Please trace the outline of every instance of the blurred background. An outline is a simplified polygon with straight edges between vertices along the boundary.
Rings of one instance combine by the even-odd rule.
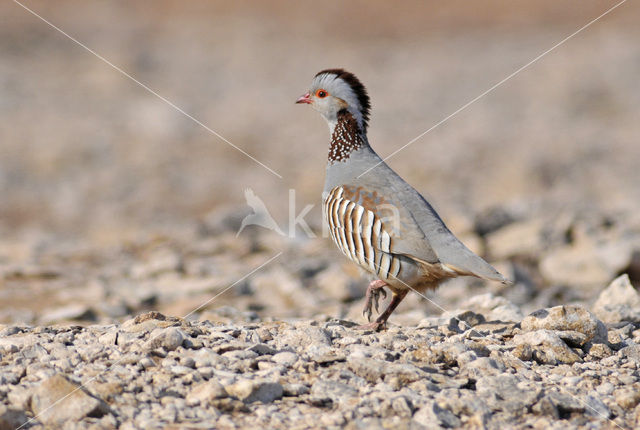
[[[178,1],[51,2],[27,0],[23,4],[282,176],[265,169],[14,2],[0,4],[0,322],[38,323],[115,321],[150,308],[181,317],[237,281],[234,287],[190,316],[210,319],[306,317],[321,314],[358,320],[367,281],[325,238],[285,237],[255,226],[235,237],[242,218],[249,213],[243,190],[252,188],[286,232],[288,226],[289,190],[295,190],[296,213],[313,203],[306,220],[316,232],[321,233],[320,201],[329,136],[323,119],[313,110],[293,104],[319,70],[341,66],[355,73],[368,88],[374,106],[368,139],[381,156],[390,154],[617,3],[609,1],[569,1],[407,2],[363,1],[182,2]],[[466,279],[451,280],[429,297],[445,310],[463,307],[470,296],[493,308],[513,303],[521,313],[560,303],[590,303],[618,273],[628,272],[637,287],[640,282],[640,52],[639,3],[628,1],[390,159],[389,164],[429,199],[460,239],[517,282],[512,288]],[[415,296],[401,306],[391,322],[416,323],[443,310]],[[242,277],[282,251],[276,259],[247,278]]]

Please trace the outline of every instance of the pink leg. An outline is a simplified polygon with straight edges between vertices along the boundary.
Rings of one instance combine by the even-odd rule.
[[[409,290],[403,290],[397,293],[394,292],[390,303],[383,313],[373,322],[371,323],[359,326],[358,328],[365,329],[372,329],[376,331],[380,330],[385,326],[388,319],[391,314],[404,298],[407,294]]]
[[[372,303],[375,307],[376,312],[379,312],[379,300],[381,295],[386,299],[387,294],[383,287],[387,285],[384,281],[380,280],[375,280],[370,283],[367,289],[365,299],[365,305],[363,311],[363,316],[367,317],[368,321],[371,321],[372,309]]]

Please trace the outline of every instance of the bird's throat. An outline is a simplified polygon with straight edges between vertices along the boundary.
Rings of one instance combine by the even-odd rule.
[[[330,164],[347,160],[350,156],[352,152],[362,147],[365,143],[362,131],[357,121],[350,112],[345,109],[337,113],[337,122],[332,132],[328,158]]]

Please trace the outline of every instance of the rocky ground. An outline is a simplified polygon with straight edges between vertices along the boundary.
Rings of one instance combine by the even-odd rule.
[[[630,284],[627,276],[621,276],[603,291],[595,305],[595,314],[579,306],[560,306],[540,310],[518,321],[501,321],[489,317],[499,307],[503,315],[517,315],[518,308],[506,300],[483,296],[474,298],[468,310],[448,316],[425,318],[415,327],[392,326],[380,333],[358,330],[351,321],[332,318],[293,320],[260,320],[252,314],[226,309],[220,312],[227,322],[190,321],[149,311],[121,324],[81,326],[31,327],[17,324],[0,326],[0,429],[35,428],[151,429],[156,428],[452,428],[636,428],[640,423],[640,296]]]
[[[480,428],[531,427],[635,428],[640,421],[640,345],[640,296],[633,285],[638,279],[638,234],[631,213],[605,219],[577,217],[542,223],[505,210],[481,214],[474,220],[451,219],[452,228],[476,251],[485,255],[515,283],[507,287],[465,278],[453,280],[423,298],[413,293],[392,316],[388,330],[379,333],[358,331],[366,279],[324,239],[293,240],[254,226],[235,236],[245,211],[216,212],[199,223],[110,248],[94,248],[72,241],[4,242],[5,261],[0,268],[6,298],[0,331],[0,429],[51,427],[82,428],[283,428],[343,427],[423,428],[468,426]]]
[[[30,0],[26,5],[281,175],[274,175],[10,1],[0,7],[0,428],[135,428],[320,427],[635,428],[639,426],[640,258],[640,166],[637,76],[640,71],[636,1],[625,3],[389,159],[389,164],[431,201],[456,236],[515,282],[508,286],[466,278],[451,280],[424,297],[411,293],[392,316],[387,332],[358,332],[367,279],[324,238],[287,230],[289,213],[314,204],[306,219],[316,236],[322,236],[319,205],[327,147],[326,127],[316,113],[293,104],[318,70],[342,65],[356,73],[366,84],[374,102],[368,138],[381,156],[389,155],[614,5],[585,0],[579,9],[568,3],[550,1],[469,3],[412,1],[390,7],[388,1],[239,3],[156,1],[153,8],[141,3]],[[245,188],[261,198],[287,237],[253,226],[236,235],[246,214]]]

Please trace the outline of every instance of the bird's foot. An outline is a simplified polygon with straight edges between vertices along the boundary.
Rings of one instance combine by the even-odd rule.
[[[377,280],[371,282],[368,287],[366,292],[365,301],[365,305],[363,309],[363,315],[368,319],[366,320],[371,321],[372,311],[372,307],[375,307],[376,312],[379,313],[379,302],[381,294],[385,299],[387,296],[387,294],[383,287],[387,285],[384,281]]]
[[[367,330],[380,331],[387,327],[386,326],[385,322],[374,321],[366,324],[356,326],[355,328],[359,330]]]

